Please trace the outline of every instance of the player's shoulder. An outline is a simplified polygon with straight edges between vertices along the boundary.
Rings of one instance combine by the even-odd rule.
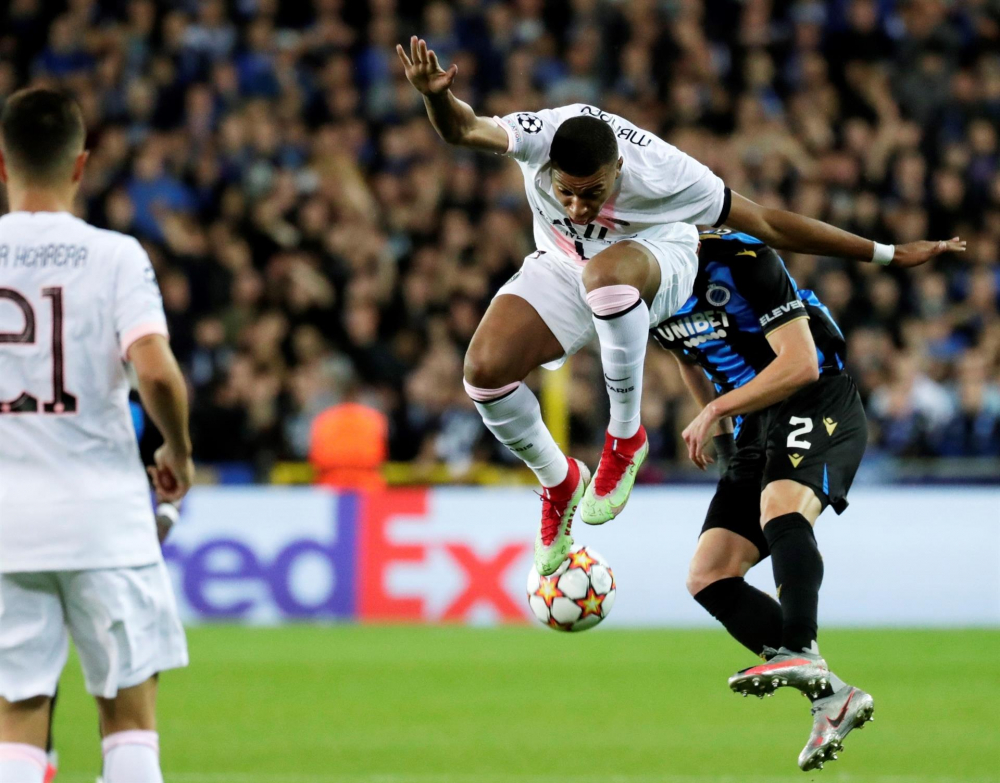
[[[606,111],[594,105],[581,103],[574,103],[561,106],[547,108],[534,111],[516,112],[510,116],[516,119],[521,128],[528,133],[536,133],[547,127],[553,132],[564,122],[575,117],[591,117],[608,123],[617,132],[621,127],[635,128],[633,124],[621,116]]]
[[[794,286],[781,257],[775,250],[759,239],[750,235],[725,229],[700,232],[699,255],[700,267],[711,279],[726,278],[746,297],[753,299],[767,297],[776,292],[784,293]]]
[[[699,232],[699,255],[703,262],[713,262],[729,264],[742,259],[780,260],[776,253],[761,240],[748,234],[733,231],[729,229],[722,228],[703,231]]]
[[[129,263],[144,262],[148,260],[146,252],[139,241],[134,236],[110,229],[98,227],[80,220],[85,230],[95,243],[99,243],[104,251],[112,253],[122,262]]]

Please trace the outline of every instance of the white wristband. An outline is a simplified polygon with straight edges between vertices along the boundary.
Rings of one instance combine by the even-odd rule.
[[[874,250],[872,258],[873,263],[886,266],[890,264],[894,256],[895,249],[895,245],[887,245],[874,242]]]
[[[155,513],[156,520],[162,527],[170,528],[179,521],[179,510],[176,504],[169,502],[162,502],[157,505]]]

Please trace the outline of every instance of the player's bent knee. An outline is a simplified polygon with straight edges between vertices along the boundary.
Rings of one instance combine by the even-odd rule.
[[[475,352],[470,348],[465,357],[463,372],[467,391],[471,388],[481,390],[499,390],[523,379],[510,377],[515,374],[494,362],[490,362],[479,352]],[[470,393],[470,397],[477,398]]]
[[[602,262],[596,257],[589,261],[583,270],[582,277],[584,285],[587,291],[593,291],[603,287],[623,284],[627,282],[623,280],[614,263]]]
[[[714,569],[692,569],[687,576],[686,584],[689,594],[693,597],[697,595],[710,585],[723,579],[742,576],[737,572],[730,573],[724,570]]]

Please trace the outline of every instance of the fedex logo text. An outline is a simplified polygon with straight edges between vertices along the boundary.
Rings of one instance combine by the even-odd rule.
[[[280,505],[230,503],[204,508],[192,502],[163,552],[173,573],[180,607],[187,620],[234,620],[266,624],[285,620],[442,621],[523,621],[528,613],[521,586],[530,562],[530,537],[498,533],[481,520],[429,508],[433,495],[423,489],[354,495],[313,492],[300,502],[290,493]]]

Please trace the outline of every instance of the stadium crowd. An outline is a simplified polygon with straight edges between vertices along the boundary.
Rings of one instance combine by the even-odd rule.
[[[174,346],[192,387],[194,448],[201,462],[251,461],[261,472],[275,460],[305,458],[314,417],[342,398],[359,399],[385,412],[391,459],[469,464],[474,459],[505,460],[461,388],[463,353],[491,296],[532,250],[531,223],[517,166],[503,159],[451,150],[438,140],[392,49],[418,32],[444,61],[460,64],[456,92],[482,113],[498,114],[577,102],[594,103],[655,132],[713,168],[734,189],[766,204],[786,206],[886,243],[963,236],[969,252],[905,273],[832,259],[786,255],[793,277],[818,291],[848,336],[850,366],[863,392],[872,425],[872,450],[903,456],[1000,456],[1000,5],[994,0],[743,0],[367,0],[65,0],[9,0],[0,11],[0,99],[27,83],[54,82],[73,92],[84,108],[92,153],[78,210],[88,221],[138,236],[150,253],[160,281]],[[643,406],[655,461],[681,461],[677,435],[695,413],[669,356],[652,348]],[[594,462],[608,415],[597,354],[584,352],[570,366],[571,452]]]

